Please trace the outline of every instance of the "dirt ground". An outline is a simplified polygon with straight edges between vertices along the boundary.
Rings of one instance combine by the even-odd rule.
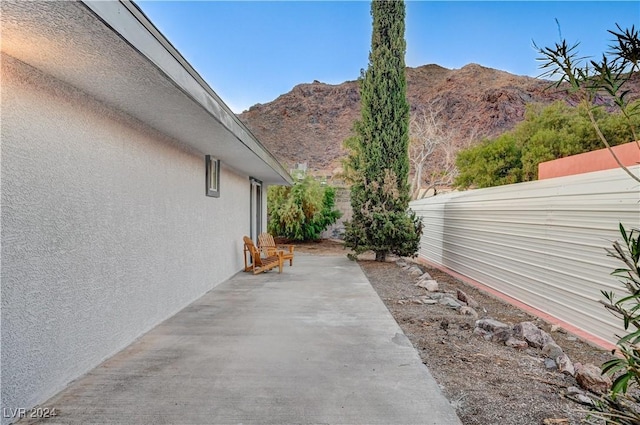
[[[447,397],[455,407],[463,424],[502,425],[549,424],[585,424],[585,407],[564,397],[568,387],[578,386],[574,377],[546,369],[541,351],[533,348],[517,349],[493,342],[473,334],[475,318],[463,315],[441,304],[430,305],[414,304],[411,299],[427,294],[425,289],[415,286],[416,279],[394,262],[378,263],[365,253],[359,263],[374,288],[416,349]],[[440,271],[421,265],[421,269],[438,281],[441,291],[455,291],[459,289],[474,298],[480,305],[478,311],[480,318],[489,317],[511,325],[525,321],[533,321],[550,334],[572,361],[600,365],[611,357],[609,352],[595,347],[561,329],[552,332],[549,324],[521,310]],[[349,252],[338,242],[325,240],[318,243],[297,244],[296,251],[322,255],[345,255]]]

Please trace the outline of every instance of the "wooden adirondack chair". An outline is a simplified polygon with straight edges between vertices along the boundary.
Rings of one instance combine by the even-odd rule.
[[[283,266],[283,254],[281,250],[265,257],[262,257],[260,251],[249,237],[245,236],[243,237],[244,245],[244,257],[245,267],[244,271],[247,272],[251,271],[255,275],[272,269],[278,267],[281,274]],[[250,263],[247,258],[247,253],[249,255]]]
[[[284,260],[289,260],[290,266],[294,265],[293,264],[294,250],[294,245],[286,244],[287,245],[279,244],[277,246],[272,235],[268,233],[263,233],[258,236],[258,245],[260,250],[268,255],[275,255],[276,252],[281,252]]]

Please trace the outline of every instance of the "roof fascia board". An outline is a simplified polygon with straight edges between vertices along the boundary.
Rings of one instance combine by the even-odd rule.
[[[82,0],[82,3],[138,51],[149,60],[189,97],[203,108],[215,119],[220,123],[243,144],[263,161],[288,183],[292,184],[293,180],[276,159],[257,139],[184,58],[151,22],[137,5],[130,1],[125,0],[113,1],[95,1]]]

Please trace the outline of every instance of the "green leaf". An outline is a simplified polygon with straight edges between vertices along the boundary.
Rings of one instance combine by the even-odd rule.
[[[622,359],[614,359],[603,363],[602,368],[602,372],[603,374],[607,373],[609,374],[613,374],[620,370],[624,369],[626,365]]]
[[[612,385],[611,391],[613,394],[622,393],[626,393],[627,391],[629,381],[631,377],[631,375],[627,374],[623,374],[616,378]]]
[[[627,245],[629,244],[629,241],[626,230],[621,222],[620,224],[619,222],[619,230],[624,240]]]

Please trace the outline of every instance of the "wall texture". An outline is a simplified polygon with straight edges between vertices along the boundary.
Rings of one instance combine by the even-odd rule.
[[[334,186],[336,191],[335,194],[335,209],[339,210],[343,215],[334,224],[330,226],[322,233],[321,237],[323,238],[344,239],[345,226],[343,222],[352,220],[353,213],[350,201],[350,188],[343,186]]]
[[[8,408],[28,408],[47,399],[75,379],[242,268],[242,235],[249,233],[249,178],[222,166],[220,198],[205,197],[204,153],[190,152],[159,133],[68,86],[12,58],[2,54],[2,70],[1,259],[1,358],[2,406]]]
[[[613,240],[619,239],[618,222],[628,227],[640,227],[640,186],[620,169],[591,173],[479,190],[452,193],[412,202],[410,207],[421,216],[425,226],[419,253],[421,258],[448,268],[488,286],[610,342],[615,342],[615,334],[620,333],[621,324],[597,302],[601,298],[600,289],[622,293],[622,288],[609,273],[620,265],[604,253]],[[637,166],[632,168],[637,175],[640,171]]]
[[[538,179],[540,180],[557,177],[579,174],[596,171],[618,168],[618,164],[607,148],[598,150],[556,159],[538,164]],[[611,147],[613,151],[623,165],[628,167],[640,164],[640,141]]]

